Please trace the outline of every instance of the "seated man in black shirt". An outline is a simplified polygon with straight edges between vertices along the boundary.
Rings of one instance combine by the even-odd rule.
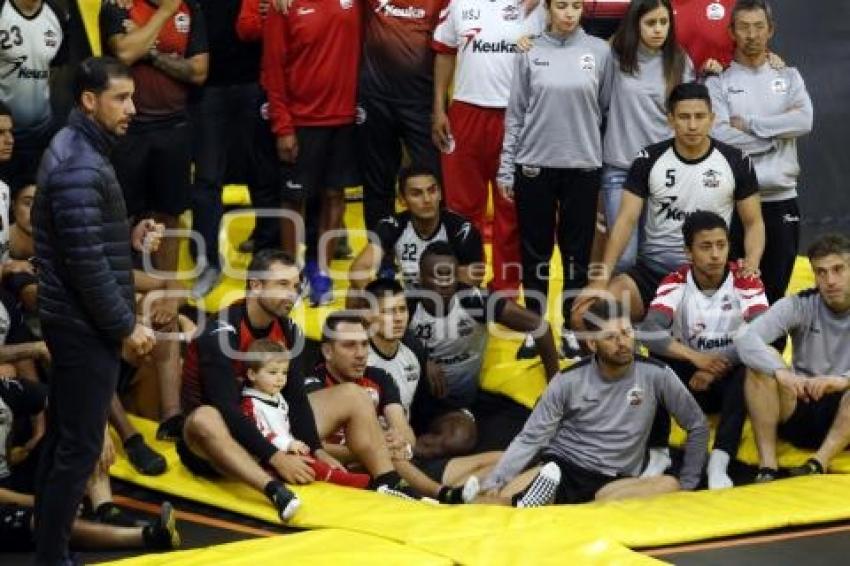
[[[223,474],[240,480],[266,494],[277,507],[284,521],[291,516],[288,508],[293,495],[260,464],[266,465],[287,483],[307,484],[315,479],[308,457],[279,451],[241,411],[240,381],[244,353],[255,339],[266,338],[283,342],[292,353],[287,383],[281,392],[289,407],[293,435],[309,446],[315,457],[334,467],[343,466],[322,447],[320,439],[341,428],[345,429],[349,448],[373,478],[371,487],[395,489],[402,481],[394,469],[372,406],[357,387],[341,387],[315,394],[308,400],[304,388],[301,357],[305,340],[300,329],[289,317],[300,287],[300,271],[291,256],[278,250],[263,250],[255,255],[248,269],[247,294],[245,299],[222,310],[217,319],[209,321],[202,333],[192,342],[184,362],[182,402],[186,417],[182,437],[177,440],[177,450],[184,465],[195,474],[209,476]]]

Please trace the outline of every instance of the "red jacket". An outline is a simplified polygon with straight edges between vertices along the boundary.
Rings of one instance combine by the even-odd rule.
[[[354,123],[360,54],[362,42],[362,10],[360,0],[295,0],[285,15],[270,7],[263,30],[263,52],[261,68],[261,84],[265,91],[269,102],[269,117],[273,133],[277,136],[293,134],[297,126],[334,126]],[[242,37],[246,35],[245,17],[240,15]],[[244,0],[243,11],[249,3],[258,6],[257,0]]]

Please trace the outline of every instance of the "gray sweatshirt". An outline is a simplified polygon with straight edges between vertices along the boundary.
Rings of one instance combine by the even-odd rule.
[[[793,347],[792,367],[796,374],[810,376],[844,376],[850,378],[850,312],[838,314],[828,308],[817,291],[813,289],[780,299],[765,314],[741,329],[735,339],[735,344],[742,362],[750,368],[771,375],[787,366],[778,352],[768,345],[780,337],[790,334]]]
[[[646,451],[647,442],[658,404],[664,406],[688,434],[680,480],[683,489],[694,489],[698,485],[706,455],[709,431],[706,419],[694,398],[671,369],[658,361],[638,356],[623,378],[612,380],[604,379],[594,358],[587,358],[558,375],[550,382],[518,436],[513,441],[483,485],[483,489],[500,488],[519,474],[540,451],[556,456],[582,468],[611,476],[621,475],[636,476],[640,473]]]
[[[647,146],[671,137],[673,133],[667,121],[666,102],[666,85],[663,66],[663,57],[661,53],[652,54],[644,49],[638,49],[638,71],[633,75],[620,71],[616,53],[612,52],[615,70],[608,119],[603,146],[603,163],[623,169],[628,169],[638,152]],[[692,62],[687,57],[682,82],[694,81],[694,72]]]
[[[766,202],[787,200],[795,197],[800,170],[797,153],[797,138],[812,131],[813,115],[812,103],[802,78],[795,68],[774,69],[767,63],[755,69],[734,62],[718,77],[712,77],[707,83],[712,99],[716,119],[713,134],[716,138],[740,149],[751,157],[754,164],[761,192],[761,199]],[[745,120],[749,133],[733,128],[730,124],[731,116],[739,116]]]
[[[602,167],[601,123],[608,106],[613,76],[613,64],[607,42],[589,35],[579,28],[565,39],[559,39],[547,33],[535,38],[534,45],[528,52],[517,54],[510,97],[505,117],[505,131],[498,178],[499,183],[513,187],[516,164],[541,167],[588,169]]]

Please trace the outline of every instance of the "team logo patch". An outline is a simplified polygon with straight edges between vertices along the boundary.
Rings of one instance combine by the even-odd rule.
[[[502,16],[505,21],[514,21],[519,19],[520,15],[520,10],[518,6],[514,5],[508,5],[503,8],[502,12]]]
[[[527,178],[535,178],[541,173],[541,168],[532,166],[523,165],[521,168],[522,174]]]
[[[638,387],[634,387],[627,392],[627,400],[630,406],[638,406],[642,404],[644,396],[644,391]]]
[[[353,0],[338,0],[340,1],[340,5],[342,9],[346,10],[350,9],[353,5]]]
[[[721,175],[717,170],[709,169],[703,173],[703,186],[706,188],[719,188],[721,180]]]
[[[364,107],[358,105],[355,110],[355,125],[361,125],[365,123],[367,119],[367,113]]]
[[[581,56],[579,61],[581,69],[585,71],[592,71],[595,69],[596,63],[594,55],[589,53]]]
[[[786,94],[788,91],[788,85],[787,81],[783,78],[777,78],[772,81],[771,86],[772,91],[777,94]]]
[[[710,20],[715,21],[722,20],[725,15],[725,9],[723,5],[717,2],[715,2],[708,5],[706,9],[706,17]]]
[[[188,13],[178,12],[174,17],[174,26],[177,32],[182,33],[189,33],[191,24],[191,19]]]
[[[260,111],[260,115],[262,120],[267,121],[269,120],[269,104],[268,102],[261,104]]]
[[[58,35],[55,31],[51,30],[47,30],[44,35],[45,41],[45,45],[52,48],[58,46]]]

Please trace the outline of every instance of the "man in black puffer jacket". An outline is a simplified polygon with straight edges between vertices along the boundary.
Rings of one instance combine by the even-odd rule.
[[[37,179],[38,188],[32,212],[39,286],[38,308],[43,334],[52,358],[49,400],[48,433],[36,484],[36,563],[41,564],[67,563],[68,534],[88,480],[101,453],[109,405],[117,385],[122,342],[144,356],[155,345],[152,331],[135,320],[129,225],[122,193],[108,155],[117,137],[124,134],[135,111],[132,100],[134,86],[128,68],[112,58],[92,58],[80,63],[74,82],[75,107],[66,126],[54,138],[43,155]]]

